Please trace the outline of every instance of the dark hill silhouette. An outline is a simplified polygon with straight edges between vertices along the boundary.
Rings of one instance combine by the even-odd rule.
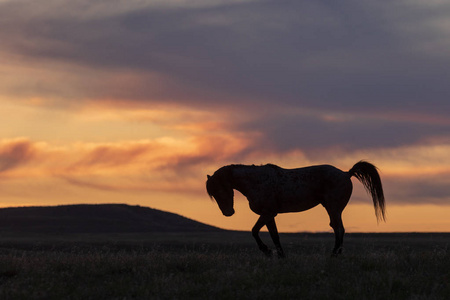
[[[179,215],[141,206],[131,206],[123,204],[101,204],[97,205],[82,204],[78,205],[71,205],[40,207],[20,207],[4,208],[0,209],[0,233],[4,233],[8,232],[13,233],[127,233],[150,232],[203,232],[220,231],[221,229],[198,222]]]

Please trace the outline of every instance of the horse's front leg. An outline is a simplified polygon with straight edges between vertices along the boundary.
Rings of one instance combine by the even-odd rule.
[[[285,257],[285,255],[280,242],[279,236],[274,218],[271,219],[271,220],[266,223],[266,225],[268,229],[272,239],[276,247],[278,257],[283,258]]]
[[[260,217],[252,229],[252,234],[257,243],[259,248],[266,256],[270,257],[272,254],[272,253],[268,247],[264,244],[259,236],[259,233],[261,229],[267,222],[267,218],[263,216],[260,216]]]

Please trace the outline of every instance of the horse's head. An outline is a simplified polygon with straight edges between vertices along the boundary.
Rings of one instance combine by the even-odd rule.
[[[209,196],[216,201],[219,207],[223,214],[228,217],[233,215],[235,211],[233,207],[234,203],[234,194],[233,189],[230,185],[225,178],[216,172],[213,176],[207,175],[206,189]]]

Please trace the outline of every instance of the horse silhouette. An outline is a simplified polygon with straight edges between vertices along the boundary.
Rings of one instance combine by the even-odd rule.
[[[264,244],[259,236],[259,232],[263,226],[266,226],[275,245],[279,257],[284,257],[284,252],[281,245],[274,217],[279,213],[298,212],[308,210],[320,204],[326,209],[330,219],[330,225],[333,229],[335,234],[335,243],[332,253],[337,256],[342,250],[343,239],[345,231],[342,220],[342,213],[350,198],[353,189],[351,177],[355,176],[364,186],[367,191],[372,197],[377,221],[385,220],[385,200],[381,180],[376,167],[367,161],[359,161],[348,172],[342,171],[331,165],[322,165],[291,169],[284,169],[272,164],[260,166],[236,165],[230,165],[219,168],[212,176],[207,175],[206,189],[210,197],[216,201],[224,216],[230,216],[234,215],[234,189],[240,192],[248,199],[251,210],[260,216],[252,229],[252,233],[260,250],[268,256],[272,254],[268,247]]]

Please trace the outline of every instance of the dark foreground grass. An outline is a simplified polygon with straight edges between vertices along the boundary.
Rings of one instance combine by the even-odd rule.
[[[333,243],[332,235],[282,235],[288,257],[284,259],[268,259],[258,252],[248,233],[223,234],[123,236],[105,237],[81,236],[74,238],[0,238],[0,299],[450,299],[450,269],[449,234],[383,235],[347,235],[345,254],[337,258],[330,257],[330,249]]]

